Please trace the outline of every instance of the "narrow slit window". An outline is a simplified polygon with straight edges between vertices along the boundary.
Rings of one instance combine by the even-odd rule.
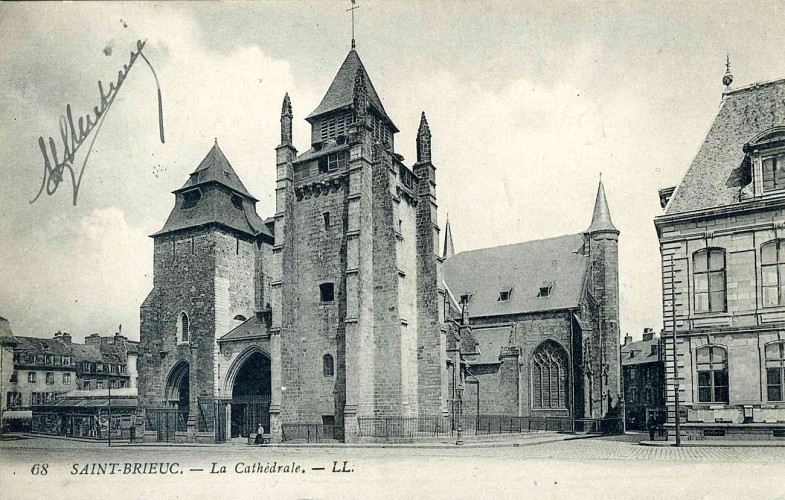
[[[321,215],[323,216],[323,221],[325,231],[330,229],[330,214],[329,212],[325,212]]]

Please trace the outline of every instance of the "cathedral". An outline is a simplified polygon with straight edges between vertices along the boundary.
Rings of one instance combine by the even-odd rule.
[[[149,441],[212,442],[255,434],[259,428],[274,441],[295,439],[302,434],[325,433],[327,438],[351,443],[374,433],[360,425],[382,419],[412,420],[447,417],[455,412],[456,389],[467,386],[466,407],[476,398],[478,411],[522,415],[537,413],[568,418],[605,417],[618,393],[618,231],[612,224],[601,184],[591,226],[584,234],[454,255],[448,225],[444,253],[440,253],[440,229],[437,224],[436,169],[431,157],[431,132],[423,112],[416,138],[416,161],[408,166],[395,149],[395,127],[353,46],[317,108],[305,118],[311,127],[311,148],[299,154],[292,141],[293,111],[288,93],[282,100],[280,145],[276,149],[275,215],[264,220],[256,212],[257,200],[246,188],[216,142],[182,187],[174,191],[175,206],[154,239],[154,287],[141,306],[138,435]],[[538,383],[533,386],[532,356],[536,357]]]

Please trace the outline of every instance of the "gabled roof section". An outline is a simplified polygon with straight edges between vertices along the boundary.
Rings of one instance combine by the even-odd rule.
[[[272,240],[273,235],[257,213],[255,205],[257,200],[249,194],[225,156],[216,143],[182,188],[175,191],[176,202],[163,228],[152,235],[153,237],[189,228],[214,224],[235,230],[254,237],[262,235]],[[199,190],[198,199],[191,207],[184,208],[184,192]],[[234,205],[233,195],[243,198],[241,208]]]
[[[269,331],[267,327],[267,323],[261,320],[256,314],[247,320],[231,330],[225,335],[218,339],[218,342],[225,342],[238,341],[262,337],[269,336]]]
[[[216,182],[222,184],[254,201],[259,201],[249,193],[215,140],[214,145],[196,169],[191,173],[187,182],[177,192],[182,191],[195,186],[212,182]]]
[[[552,238],[458,253],[444,262],[444,279],[450,291],[456,296],[471,294],[467,309],[471,317],[477,317],[529,313],[541,311],[565,309],[577,307],[581,299],[589,257],[583,253],[584,238],[581,233]],[[548,297],[538,297],[540,286],[545,282],[553,284]],[[507,301],[500,301],[500,291],[511,291]]]
[[[474,360],[469,361],[469,365],[492,364],[499,364],[500,360],[501,348],[509,345],[510,337],[512,325],[504,325],[506,326],[482,327],[472,327],[472,333],[478,344],[479,356]]]
[[[392,121],[387,114],[356,50],[351,49],[318,107],[305,119],[312,123],[315,117],[352,105],[354,101],[354,91],[355,79],[358,69],[362,68],[365,81],[365,85],[369,104],[374,107],[377,112],[392,123]]]
[[[740,192],[749,176],[746,172],[744,145],[770,128],[785,125],[785,79],[760,83],[726,92],[719,111],[708,133],[692,163],[671,197],[666,209],[668,215],[740,203]]]
[[[659,348],[652,353],[652,346],[657,346],[660,340],[657,336],[649,340],[633,342],[621,347],[621,362],[623,366],[660,362]],[[630,357],[630,352],[635,352],[634,357]]]

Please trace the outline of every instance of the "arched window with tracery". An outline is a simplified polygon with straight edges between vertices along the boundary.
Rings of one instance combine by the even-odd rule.
[[[532,359],[532,387],[533,409],[566,409],[568,402],[567,396],[569,371],[567,354],[564,348],[553,341],[546,341],[535,350]]]
[[[177,339],[178,343],[185,343],[189,342],[190,338],[190,322],[188,316],[183,310],[178,317],[177,326]]]

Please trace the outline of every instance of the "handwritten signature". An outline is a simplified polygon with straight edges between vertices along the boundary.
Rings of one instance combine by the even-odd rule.
[[[162,97],[158,78],[151,64],[142,52],[146,41],[137,40],[136,52],[131,51],[129,62],[118,73],[117,81],[109,84],[108,93],[104,92],[103,84],[99,79],[98,86],[101,100],[100,105],[93,108],[93,113],[77,118],[78,132],[74,122],[70,103],[66,107],[66,114],[60,116],[59,123],[60,134],[63,144],[62,159],[59,159],[57,148],[53,139],[49,137],[48,141],[49,151],[43,137],[39,137],[38,141],[44,160],[44,168],[41,186],[36,196],[29,203],[34,203],[45,190],[48,195],[54,194],[63,180],[63,173],[67,169],[71,179],[73,191],[73,205],[76,205],[83,174],[93,146],[106,116],[113,103],[118,92],[138,57],[142,58],[148,65],[155,79],[158,93],[159,133],[161,142],[165,144],[164,131]],[[78,174],[74,167],[75,155],[83,143],[93,131],[92,140]],[[49,155],[51,151],[51,162]]]

